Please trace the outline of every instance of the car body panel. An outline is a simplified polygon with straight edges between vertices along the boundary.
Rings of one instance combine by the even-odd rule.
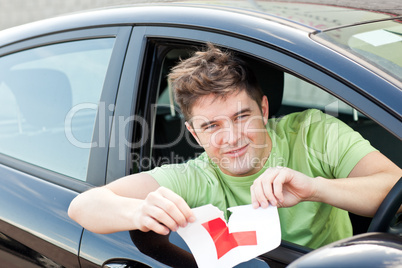
[[[2,182],[0,186],[0,204],[8,204],[0,209],[0,232],[15,241],[14,244],[18,244],[13,248],[27,248],[31,249],[30,256],[43,255],[51,260],[41,259],[32,259],[32,261],[47,261],[57,266],[74,267],[79,267],[77,255],[79,248],[79,243],[82,232],[82,228],[68,217],[66,213],[69,204],[76,195],[76,193],[72,191],[24,173],[9,168],[0,164],[0,176]],[[24,256],[27,252],[21,252]],[[7,249],[2,248],[1,251]]]
[[[89,12],[79,12],[66,16],[61,16],[37,22],[31,23],[30,26],[17,26],[16,29],[4,30],[3,36],[0,42],[0,47],[8,43],[12,43],[20,40],[21,34],[29,38],[40,35],[44,33],[66,31],[66,21],[68,21],[69,29],[88,28],[101,25],[132,25],[133,23],[144,24],[156,24],[161,23],[165,25],[181,25],[179,24],[207,27],[211,24],[211,17],[219,21],[220,17],[215,12],[225,14],[224,9],[235,12],[239,15],[242,13],[270,20],[279,21],[284,24],[298,25],[303,29],[312,31],[344,26],[367,21],[387,19],[395,15],[389,14],[371,12],[350,8],[337,7],[328,5],[322,5],[302,3],[281,3],[281,4],[265,2],[254,4],[254,5],[247,1],[185,1],[177,4],[161,3],[147,3],[146,5],[128,6],[117,8],[112,11],[109,9],[100,9]],[[328,19],[328,15],[333,16],[337,19]],[[178,17],[172,14],[177,13],[183,15]],[[210,7],[204,11],[203,7]],[[221,8],[221,12],[216,10]],[[338,20],[341,16],[342,20]]]
[[[145,267],[168,267],[140,252],[134,245],[130,237],[129,232],[121,232],[105,235],[95,234],[85,230],[83,235],[80,253],[81,263],[82,267],[98,267],[114,260],[135,260],[138,265],[148,265]],[[100,251],[98,245],[103,245]]]
[[[395,239],[395,236],[384,233],[370,233],[366,234],[362,234],[355,237],[339,241],[326,246],[314,252],[299,259],[290,265],[289,268],[302,267],[310,268],[317,267],[399,267],[401,263],[402,253],[402,245],[399,239]]]

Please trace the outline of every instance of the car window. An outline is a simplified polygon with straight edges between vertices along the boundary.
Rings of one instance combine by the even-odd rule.
[[[322,40],[326,40],[339,46],[339,51],[342,53],[350,53],[354,56],[368,62],[392,76],[399,82],[402,78],[402,54],[399,52],[402,48],[402,26],[401,21],[396,19],[382,22],[370,23],[326,31],[317,34],[316,36],[318,41]],[[371,66],[366,64],[367,67],[371,68]]]
[[[81,180],[85,180],[86,176],[90,149],[96,114],[105,77],[115,39],[110,37],[99,39],[84,40],[48,45],[19,52],[2,57],[0,61],[0,112],[0,153],[22,160],[31,164]]]
[[[398,165],[401,165],[401,157],[400,153],[402,144],[399,139],[391,134],[381,126],[369,118],[370,114],[363,110],[366,116],[355,109],[363,109],[359,104],[360,98],[354,99],[336,89],[340,87],[343,91],[347,86],[333,78],[329,79],[330,83],[322,80],[322,76],[328,77],[319,70],[314,69],[314,75],[309,74],[314,67],[302,64],[306,68],[312,68],[305,72],[298,67],[278,60],[278,64],[272,61],[273,53],[266,53],[264,48],[257,55],[258,49],[252,50],[245,45],[240,48],[240,44],[235,53],[249,63],[249,67],[253,69],[264,92],[277,93],[281,96],[268,96],[270,103],[270,116],[275,117],[280,117],[287,114],[313,108],[318,109],[335,116],[359,132],[378,149]],[[141,100],[145,100],[137,106],[138,111],[146,110],[144,102],[149,101],[151,113],[143,115],[149,124],[150,133],[149,139],[141,145],[141,149],[136,148],[139,153],[130,160],[131,168],[130,172],[134,173],[146,170],[169,163],[181,163],[196,157],[203,151],[192,138],[184,125],[184,118],[174,100],[173,95],[166,80],[168,72],[179,61],[188,57],[193,51],[202,46],[202,43],[189,44],[179,41],[170,40],[162,45],[150,46],[150,50],[154,49],[153,57],[146,58],[144,70],[145,76],[142,81]],[[370,218],[359,218],[351,214],[354,234],[366,232]],[[284,248],[288,251],[288,246],[298,252],[311,249],[300,248],[288,242]],[[277,104],[281,107],[271,114],[271,107]],[[221,46],[231,47],[229,41]],[[270,260],[273,255],[267,255]],[[246,54],[248,50],[250,54]]]
[[[334,116],[341,120],[357,131],[376,148],[400,167],[402,164],[402,158],[400,152],[402,149],[402,143],[395,137],[378,124],[349,105],[324,90],[293,75],[285,73],[284,78],[284,88],[282,104],[278,114],[280,116],[294,112],[312,108],[317,109]]]
[[[282,104],[284,106],[291,106],[303,108],[313,108],[323,110],[334,113],[339,112],[352,115],[358,113],[352,107],[341,101],[337,99],[337,98],[314,85],[296,77],[285,72],[284,77],[284,90]]]
[[[252,58],[244,58],[252,63],[248,65],[257,67],[257,78],[271,101],[277,100],[281,102],[278,109],[271,117],[281,117],[288,114],[314,108],[336,117],[358,132],[376,148],[398,165],[402,166],[402,158],[400,152],[402,148],[402,143],[395,137],[378,124],[346,103],[323,89],[292,74],[284,72],[264,62],[256,63]],[[173,94],[166,81],[162,81],[166,77],[167,71],[178,60],[173,55],[183,58],[187,57],[187,52],[177,53],[176,49],[166,55],[164,62],[165,66],[162,70],[161,80],[157,101],[153,137],[151,161],[136,163],[146,170],[158,166],[171,163],[181,163],[198,156],[203,150],[196,142],[184,126],[184,118],[177,104],[173,98]],[[353,233],[357,234],[366,232],[371,219],[349,213],[353,226]],[[273,77],[284,81],[275,83],[268,87],[261,84],[261,80],[266,82],[267,72],[274,72]],[[282,92],[282,98],[272,97],[272,89]]]
[[[293,112],[297,112],[312,108],[317,109],[334,116],[341,120],[357,131],[375,147],[398,165],[402,165],[402,158],[398,152],[402,149],[402,143],[395,137],[378,124],[355,109],[351,106],[323,89],[292,74],[281,71],[266,63],[262,62],[257,63],[253,58],[244,57],[250,66],[258,66],[255,71],[260,82],[262,89],[266,88],[269,100],[278,99],[281,103],[275,113],[269,116],[279,117]],[[155,117],[155,122],[153,139],[152,160],[149,165],[144,168],[147,169],[164,164],[173,163],[181,163],[197,156],[203,151],[186,129],[184,125],[184,119],[177,104],[174,102],[173,95],[166,81],[161,81],[157,102]],[[161,77],[166,77],[167,72],[179,59],[188,57],[189,53],[189,49],[173,49],[165,56]],[[263,84],[268,82],[265,73],[272,72],[277,73],[272,77],[283,79],[283,83],[277,83],[267,87]],[[281,99],[276,96],[272,97],[272,86],[283,91]],[[270,106],[275,105],[271,101]],[[399,151],[394,149],[399,147]]]

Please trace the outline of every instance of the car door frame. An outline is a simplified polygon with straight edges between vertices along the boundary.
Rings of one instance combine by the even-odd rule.
[[[21,51],[41,46],[65,42],[110,37],[116,39],[101,94],[100,101],[104,107],[114,106],[115,102],[123,64],[132,27],[130,26],[118,26],[111,26],[85,29],[69,30],[62,32],[47,34],[43,36],[35,37],[5,46],[0,49],[0,57]],[[99,107],[97,113],[92,141],[96,146],[91,146],[90,157],[88,165],[87,178],[85,183],[51,171],[43,169],[16,159],[0,154],[0,162],[6,165],[55,183],[63,185],[71,189],[79,191],[85,190],[89,187],[102,185],[105,183],[107,159],[110,139],[110,131],[112,122],[108,119],[113,116],[114,109],[103,109]],[[106,169],[98,168],[103,165]]]
[[[0,231],[9,243],[9,251],[21,261],[26,261],[34,263],[42,258],[49,265],[60,265],[68,267],[79,267],[79,251],[83,228],[68,217],[67,210],[71,201],[78,193],[86,190],[96,185],[103,185],[105,181],[106,168],[102,169],[98,166],[106,166],[109,140],[110,136],[110,123],[104,126],[98,110],[94,133],[93,142],[103,142],[106,146],[93,147],[90,152],[87,181],[81,181],[5,155],[0,154],[0,175],[3,184],[0,188],[0,199],[3,204],[9,204],[0,211]],[[131,34],[132,26],[116,26],[82,29],[70,29],[53,33],[44,33],[38,36],[22,37],[19,41],[0,47],[0,57],[38,47],[66,42],[110,37],[115,38],[115,43],[102,90],[100,101],[108,105],[114,105],[128,41]],[[24,257],[11,249],[25,249],[31,255]],[[112,117],[113,111],[106,110],[105,118]],[[99,135],[100,126],[104,127],[104,136]],[[35,215],[36,212],[41,214]]]
[[[283,70],[323,89],[371,118],[393,134],[401,138],[402,128],[399,118],[388,111],[387,107],[379,105],[380,100],[374,100],[368,97],[362,88],[367,87],[383,86],[385,94],[392,94],[398,90],[395,86],[361,66],[345,57],[339,57],[338,53],[315,42],[306,36],[298,39],[311,44],[311,48],[302,55],[299,50],[294,53],[282,49],[272,44],[265,43],[240,34],[212,31],[208,29],[191,29],[182,27],[142,26],[135,26],[133,32],[130,45],[135,43],[135,52],[128,51],[126,63],[131,71],[123,70],[122,81],[119,91],[119,97],[116,102],[115,121],[119,121],[116,117],[120,116],[126,119],[130,116],[135,116],[137,112],[145,107],[134,106],[138,101],[138,91],[149,89],[147,84],[142,85],[147,78],[140,74],[144,63],[142,55],[146,53],[148,40],[164,40],[168,42],[188,42],[200,43],[211,42],[259,58]],[[129,174],[130,169],[129,158],[130,150],[126,148],[122,151],[116,146],[109,149],[109,157],[106,183]],[[131,133],[133,126],[133,120],[124,130],[124,137],[128,137],[127,140],[132,140]],[[342,77],[338,75],[345,74],[358,68],[359,77],[348,76]],[[112,126],[112,137],[118,137],[118,127]],[[324,52],[329,55],[324,60],[316,55]],[[333,72],[329,71],[330,66],[335,68]]]
[[[154,90],[147,84],[153,79],[143,73],[147,59],[153,52],[148,50],[151,41],[162,42],[195,43],[199,44],[209,42],[245,53],[261,59],[305,80],[316,85],[368,115],[376,121],[395,134],[400,128],[400,124],[395,128],[393,123],[398,122],[398,119],[388,112],[386,107],[379,106],[377,101],[369,98],[361,90],[359,85],[363,86],[372,83],[379,84],[391,88],[395,87],[377,76],[370,77],[371,72],[344,57],[340,57],[333,51],[309,39],[307,35],[294,37],[312,46],[304,55],[297,51],[285,51],[274,43],[265,43],[248,36],[244,33],[236,33],[192,27],[136,26],[131,37],[130,46],[134,51],[128,50],[126,62],[128,69],[123,70],[122,81],[119,90],[119,95],[116,102],[115,123],[117,115],[123,117],[140,115],[151,121],[146,111],[152,103],[148,103],[153,99],[150,95],[140,97],[138,92]],[[133,151],[127,147],[122,151],[120,147],[110,148],[106,183],[129,174],[132,167],[130,155]],[[283,263],[288,263],[296,259],[310,250],[284,241],[279,248],[269,253],[264,254],[266,258]],[[134,132],[143,135],[147,133],[143,130],[135,130],[135,120],[131,120],[124,128],[112,126],[112,136],[123,136],[130,140],[134,138],[130,135]],[[348,80],[351,76],[341,79],[339,75],[346,74],[348,69],[359,68],[360,73],[356,80]],[[145,143],[139,146],[143,148],[139,152],[142,157],[149,157],[150,150]],[[319,59],[320,51],[329,54],[325,60]],[[344,68],[336,67],[332,73],[326,67],[330,68],[338,64]],[[368,78],[361,82],[357,81],[363,77]],[[152,74],[156,73],[152,69],[147,72]],[[123,130],[124,134],[115,134]],[[139,106],[141,100],[146,102]]]

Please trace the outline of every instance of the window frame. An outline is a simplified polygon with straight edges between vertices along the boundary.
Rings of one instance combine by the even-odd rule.
[[[59,33],[52,33],[37,37],[26,39],[0,48],[0,57],[44,46],[62,43],[102,38],[115,38],[115,42],[106,74],[105,79],[99,101],[105,103],[106,108],[110,104],[114,105],[117,93],[119,80],[129,37],[131,33],[132,26],[111,26],[88,29],[83,29],[67,31]],[[90,149],[90,155],[88,163],[87,178],[85,182],[32,164],[0,153],[0,164],[4,165],[40,178],[66,187],[78,191],[83,191],[95,185],[103,185],[106,174],[106,169],[100,169],[99,166],[106,166],[107,162],[107,155],[110,136],[110,124],[105,124],[105,133],[104,137],[100,137],[99,130],[101,123],[98,109],[95,122],[92,142],[107,144],[102,147],[97,146]],[[105,119],[113,116],[113,111],[106,109]]]
[[[147,52],[152,41],[168,44],[180,43],[187,44],[201,44],[209,42],[253,56],[277,67],[282,70],[303,80],[317,86],[346,103],[378,123],[388,131],[397,136],[401,127],[399,120],[383,107],[379,105],[377,100],[373,100],[364,93],[357,85],[356,81],[348,81],[325,69],[325,66],[319,66],[315,63],[308,61],[297,54],[285,53],[282,49],[240,36],[232,34],[215,32],[201,29],[190,29],[177,27],[159,26],[135,26],[131,38],[124,70],[122,76],[122,83],[119,90],[119,96],[116,102],[115,123],[118,116],[123,116],[139,114],[143,114],[150,102],[156,100],[145,99],[147,104],[139,102],[141,98],[139,94],[151,90],[146,82],[152,80],[144,70],[144,65],[150,52]],[[130,174],[130,150],[126,145],[123,151],[116,148],[110,148],[106,183]],[[123,136],[132,141],[133,122],[129,123]],[[112,126],[112,136],[117,137],[118,127]],[[372,82],[378,84],[378,76],[372,76]],[[149,152],[142,151],[140,156],[149,157]],[[388,88],[393,86],[381,80]],[[361,83],[366,84],[371,82],[366,79]],[[328,68],[332,67],[334,63],[330,61]],[[361,76],[355,78],[361,79]]]
[[[212,42],[220,46],[235,50],[263,60],[305,81],[317,86],[378,122],[385,118],[387,122],[381,122],[381,125],[392,132],[397,133],[397,128],[392,128],[392,124],[399,121],[376,101],[364,95],[356,84],[338,76],[313,62],[310,62],[296,54],[285,53],[282,49],[240,36],[236,37],[235,34],[221,33],[206,30],[169,27],[147,26],[145,27],[139,26],[134,28],[131,42],[135,43],[135,49],[132,53],[138,63],[130,73],[141,71],[141,74],[136,73],[131,82],[131,93],[128,93],[129,88],[125,88],[125,93],[121,95],[116,102],[117,108],[125,107],[125,111],[131,111],[130,115],[140,114],[145,116],[153,123],[152,118],[147,110],[155,99],[155,83],[151,84],[150,81],[156,80],[154,76],[157,72],[153,69],[162,64],[158,59],[149,55],[159,55],[155,49],[159,41],[161,46],[165,44],[175,44],[179,43],[188,44]],[[278,249],[263,255],[265,259],[281,263],[288,263],[307,253],[310,249],[284,241]],[[110,149],[109,155],[107,183],[124,176],[130,174],[130,148],[126,148],[125,159],[117,160],[118,151]],[[125,129],[126,137],[132,138],[130,132],[140,134],[135,128],[135,124],[131,124]],[[141,148],[140,152],[142,157],[150,157],[151,148],[149,144]],[[115,115],[125,115],[122,111]],[[117,130],[113,128],[112,132]]]

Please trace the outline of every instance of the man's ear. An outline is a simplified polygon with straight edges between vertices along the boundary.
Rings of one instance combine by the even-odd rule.
[[[265,126],[268,122],[269,114],[269,105],[267,96],[264,95],[262,99],[261,105],[261,109],[263,117],[264,124]]]
[[[202,146],[202,145],[195,131],[191,125],[191,124],[186,121],[185,124],[187,129],[192,135],[199,145]]]

